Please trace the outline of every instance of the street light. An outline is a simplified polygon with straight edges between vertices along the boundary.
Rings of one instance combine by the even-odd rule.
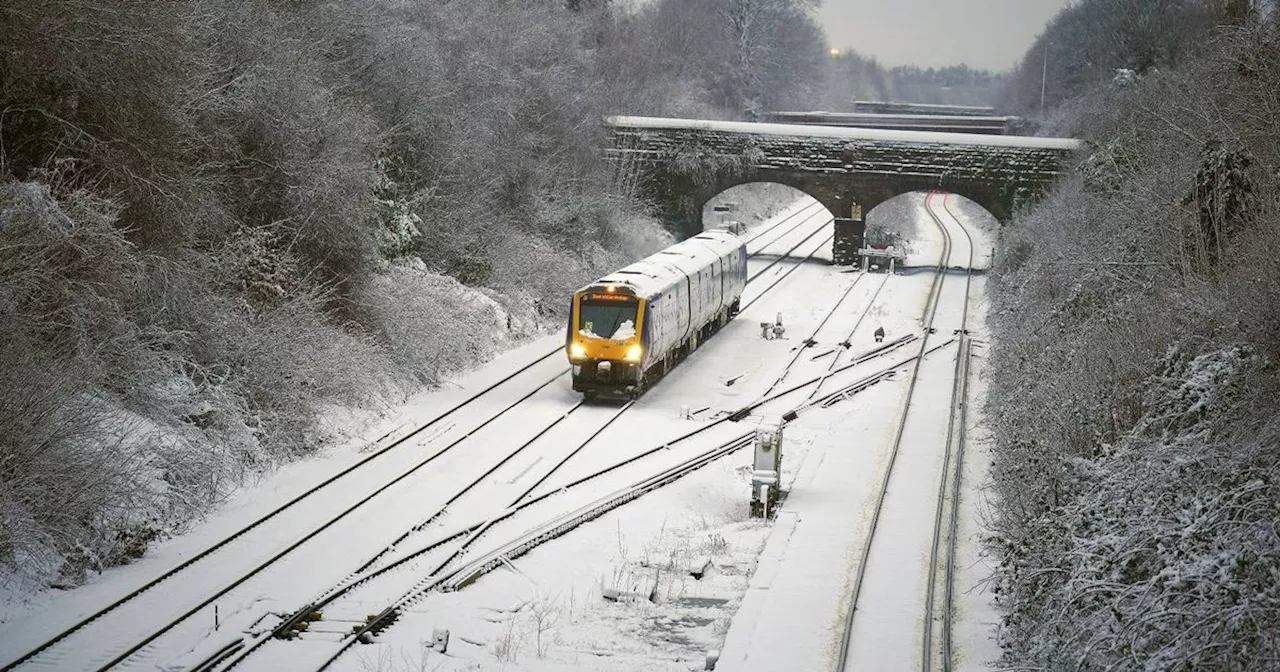
[[[1047,64],[1049,48],[1053,43],[1051,42],[1045,42],[1042,71],[1042,85],[1040,107],[1041,118],[1044,115],[1045,97],[1047,78]]]

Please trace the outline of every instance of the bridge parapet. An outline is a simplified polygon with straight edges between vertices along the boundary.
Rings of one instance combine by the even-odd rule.
[[[1021,122],[1020,117],[935,114],[838,113],[819,111],[808,112],[777,111],[764,113],[764,121],[771,123],[818,125],[840,127],[879,128],[887,129],[1004,135]]]
[[[939,104],[899,103],[884,101],[855,101],[852,106],[855,112],[894,114],[941,114],[959,116],[992,116],[996,114],[995,108],[987,106],[974,106]]]

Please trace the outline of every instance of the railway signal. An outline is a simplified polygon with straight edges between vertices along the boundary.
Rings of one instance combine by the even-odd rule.
[[[768,418],[757,428],[754,443],[755,448],[751,490],[752,494],[751,513],[753,517],[769,518],[769,512],[775,508],[779,495],[782,441],[782,420],[777,418]]]

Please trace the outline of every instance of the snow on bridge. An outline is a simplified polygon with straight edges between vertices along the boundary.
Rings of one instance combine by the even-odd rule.
[[[816,141],[837,141],[919,145],[953,145],[970,147],[1011,148],[1071,153],[1081,146],[1080,140],[1074,139],[916,131],[794,124],[618,116],[606,119],[616,132],[633,131],[693,131],[705,134],[720,134],[793,138],[810,138]]]

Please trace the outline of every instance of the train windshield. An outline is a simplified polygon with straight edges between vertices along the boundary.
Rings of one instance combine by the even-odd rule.
[[[582,300],[579,307],[579,333],[588,337],[622,340],[634,337],[636,330],[636,321],[639,305],[633,301],[616,301]]]

